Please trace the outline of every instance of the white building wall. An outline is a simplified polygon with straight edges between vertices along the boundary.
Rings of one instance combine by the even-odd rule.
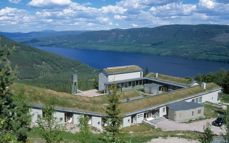
[[[32,120],[31,118],[32,125],[37,125],[38,118],[41,117],[42,117],[42,109],[37,109],[31,108],[30,111],[31,116]]]
[[[124,117],[123,120],[123,126],[121,127],[126,127],[131,126],[131,116],[126,116],[128,117]]]
[[[144,119],[144,113],[141,113],[137,114],[136,124],[137,123],[142,123]]]
[[[219,91],[221,90],[217,91],[206,94],[193,98],[192,98],[184,101],[188,102],[192,102],[193,100],[195,101],[198,99],[196,98],[202,97],[202,99],[201,103],[207,102],[218,103],[219,102],[218,97],[218,96],[221,91]],[[195,103],[200,103],[198,102],[197,102]]]
[[[78,114],[73,114],[73,122],[75,125],[79,125],[79,120],[82,115]]]
[[[162,106],[164,107],[160,107],[159,110],[159,117],[162,117],[166,115],[167,112],[166,109],[167,111],[166,106]]]
[[[92,116],[91,120],[92,122],[91,126],[96,128],[102,130],[102,118],[100,117]]]
[[[206,102],[206,101],[214,103],[218,103],[219,102],[218,99],[218,95],[220,91],[214,91],[216,92],[209,93],[202,96],[202,102]]]
[[[105,90],[105,85],[104,85],[107,81],[108,83],[108,80],[105,74],[104,73],[100,73],[99,76],[99,82],[98,80],[99,84],[98,83],[99,87],[99,91],[101,91]]]
[[[64,112],[59,112],[55,111],[53,115],[56,120],[56,122],[58,122],[60,124],[64,124],[65,122],[65,116]]]
[[[125,80],[139,78],[141,78],[141,72],[134,72],[130,73],[125,73],[121,74],[109,75],[108,78],[108,82],[112,82],[116,81]]]

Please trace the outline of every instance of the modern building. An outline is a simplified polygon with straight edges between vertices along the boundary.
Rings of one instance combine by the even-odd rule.
[[[195,120],[197,119],[204,118],[204,106],[201,104],[200,104],[193,102],[189,102],[181,101],[179,102],[173,103],[168,105],[168,118],[177,122],[187,122],[191,120]]]
[[[156,73],[156,77],[155,78],[143,77],[143,69],[136,65],[130,65],[128,66],[124,66],[112,67],[104,68],[102,72],[99,75],[99,91],[103,91],[106,92],[108,91],[110,86],[115,84],[115,85],[123,91],[128,90],[132,90],[133,88],[138,89],[144,89],[144,85],[148,84],[152,84],[160,86],[160,90],[158,91],[169,91],[178,89],[186,87],[188,85],[176,83],[169,81],[164,81],[157,77],[158,75],[158,73]]]
[[[143,122],[146,120],[153,120],[161,117],[165,117],[178,122],[184,122],[203,117],[204,113],[204,109],[202,103],[207,102],[218,103],[218,95],[222,89],[217,85],[213,83],[204,83],[200,84],[186,82],[187,80],[182,78],[178,80],[179,78],[159,75],[143,77],[143,72],[141,68],[137,66],[132,65],[128,66],[106,68],[99,75],[99,89],[102,91],[106,91],[110,85],[115,84],[122,89],[123,93],[128,91],[124,89],[132,89],[141,86],[141,88],[133,98],[129,100],[122,101],[120,105],[120,109],[122,117],[122,127],[126,127]],[[94,99],[91,103],[89,98],[84,103],[78,102],[76,105],[73,100],[74,98],[81,100],[82,97],[74,96],[76,97],[69,96],[70,103],[63,108],[58,105],[55,106],[55,113],[54,115],[60,124],[70,124],[75,125],[79,123],[79,118],[82,116],[88,116],[90,119],[89,124],[93,127],[102,130],[104,123],[105,114],[103,110],[106,104],[100,102],[98,106]],[[36,125],[37,120],[42,114],[42,105],[31,104],[32,124]],[[60,100],[66,100],[67,97],[59,96]],[[145,90],[147,96],[142,95]],[[176,82],[180,80],[182,82]]]
[[[142,84],[140,82],[140,81],[136,83],[135,81],[143,78],[143,69],[138,66],[134,65],[130,65],[128,66],[124,66],[112,67],[104,68],[102,72],[99,75],[99,91],[104,91],[108,90],[109,86],[113,84],[121,83],[123,84],[122,86],[127,88],[128,87],[138,85]]]

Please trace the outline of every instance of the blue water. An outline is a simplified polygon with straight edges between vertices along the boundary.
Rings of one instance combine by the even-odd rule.
[[[95,68],[100,69],[111,66],[130,65],[132,64],[142,66],[140,67],[144,68],[148,67],[149,71],[172,75],[185,77],[189,77],[194,76],[198,74],[203,73],[213,72],[222,69],[229,69],[229,64],[222,63],[218,62],[205,61],[201,60],[194,60],[174,57],[158,56],[150,55],[148,54],[130,53],[117,52],[107,51],[90,50],[74,49],[62,48],[46,47],[37,47],[37,48],[53,53],[69,58],[80,61],[81,62],[89,65]]]

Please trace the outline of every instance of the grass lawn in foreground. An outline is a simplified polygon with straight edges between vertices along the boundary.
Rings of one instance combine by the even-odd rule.
[[[124,140],[124,141],[132,143],[144,143],[149,141],[154,138],[163,137],[178,137],[192,139],[197,139],[200,134],[201,133],[196,132],[184,131],[161,131],[160,129],[156,129],[145,124],[139,124],[137,125],[133,125],[133,126],[121,129],[122,137]],[[79,140],[79,134],[77,133],[61,132],[63,138],[65,143],[80,143]],[[34,128],[30,131],[29,136],[29,141],[33,142],[37,142],[42,143],[44,142],[41,137],[40,137],[38,128]],[[101,138],[104,136],[101,134],[92,134],[88,139],[87,143],[102,143]]]

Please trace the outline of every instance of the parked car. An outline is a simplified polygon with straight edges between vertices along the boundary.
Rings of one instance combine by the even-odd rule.
[[[221,127],[223,125],[224,121],[225,120],[221,117],[217,117],[219,118],[215,118],[217,119],[213,121],[212,124],[214,126]]]

